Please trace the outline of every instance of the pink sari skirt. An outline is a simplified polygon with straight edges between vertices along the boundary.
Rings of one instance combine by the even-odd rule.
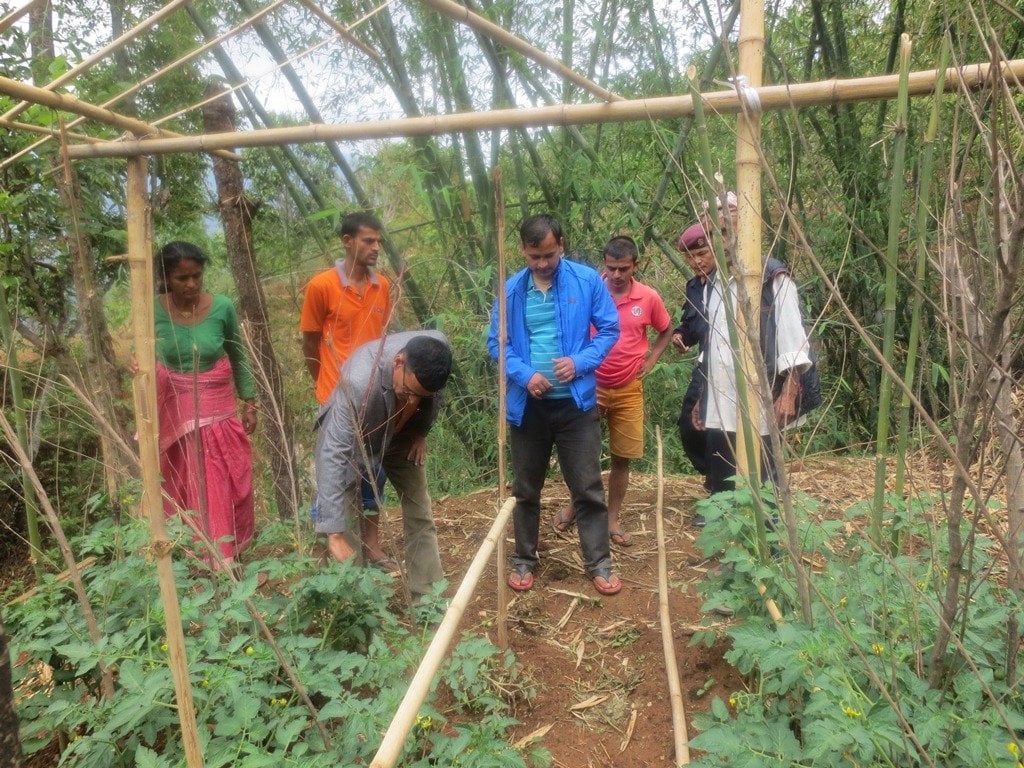
[[[217,543],[222,556],[233,558],[250,543],[254,533],[254,510],[251,445],[237,414],[230,361],[224,356],[208,371],[196,374],[176,373],[157,363],[157,394],[160,425],[160,454],[165,513],[169,516],[180,513],[190,527]]]

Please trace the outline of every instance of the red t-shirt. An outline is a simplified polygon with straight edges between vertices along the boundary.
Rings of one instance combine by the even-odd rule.
[[[649,349],[647,329],[651,327],[660,333],[670,328],[671,318],[659,294],[653,289],[634,279],[627,295],[623,297],[612,297],[618,311],[620,326],[620,337],[606,358],[596,370],[597,385],[611,388],[620,387],[634,380],[642,365]]]
[[[319,403],[324,404],[337,384],[341,367],[355,349],[365,343],[381,337],[390,320],[392,309],[389,281],[381,274],[373,272],[362,293],[344,279],[338,267],[316,274],[306,286],[300,319],[300,331],[322,333],[319,350],[321,364],[316,386],[316,396]]]

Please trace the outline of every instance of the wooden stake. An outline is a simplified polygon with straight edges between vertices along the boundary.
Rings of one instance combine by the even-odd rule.
[[[517,108],[342,124],[317,124],[188,137],[117,141],[69,147],[69,154],[74,159],[93,157],[123,157],[278,145],[385,138],[440,135],[535,126],[562,126],[680,118],[693,114],[693,96],[685,95],[581,105],[557,105],[524,109]],[[882,76],[763,87],[756,90],[763,110],[778,110],[893,98],[897,92],[899,75]],[[977,88],[987,84],[992,65],[985,63],[947,69],[946,92]],[[705,109],[721,114],[736,114],[741,108],[736,89],[702,94]],[[917,96],[932,94],[937,73],[934,69],[911,74],[908,93]],[[1024,79],[1024,58],[998,64],[1004,79]],[[27,93],[25,85],[8,78],[0,78],[0,92],[19,97]]]
[[[658,481],[656,507],[656,526],[658,550],[659,598],[659,611],[667,678],[669,687],[672,715],[675,757],[675,765],[682,765],[690,763],[686,720],[678,669],[676,661],[668,597],[669,591],[667,561],[664,524],[664,504],[663,444],[659,425],[656,429]]]
[[[504,530],[515,504],[514,498],[508,498],[502,506],[481,546],[470,565],[466,574],[420,664],[369,768],[392,768],[397,760],[420,707],[429,691],[431,682],[439,667],[455,634],[459,623],[480,578],[488,563],[499,538],[503,537]]]
[[[493,182],[495,202],[497,255],[498,345],[498,387],[497,446],[498,498],[499,504],[504,504],[506,478],[505,449],[507,438],[506,394],[507,390],[506,369],[507,314],[505,284],[507,270],[505,248],[506,224],[501,166],[495,166],[493,170]],[[508,590],[504,574],[506,566],[505,537],[504,532],[497,543],[495,554],[496,570],[496,595],[498,603],[497,618],[497,646],[506,651],[509,645],[508,630]]]
[[[138,366],[134,387],[137,427],[143,483],[142,508],[150,522],[153,555],[155,560],[164,612],[169,661],[175,690],[187,768],[201,768],[204,762],[199,740],[185,652],[184,638],[171,558],[172,542],[168,539],[164,522],[159,466],[156,407],[155,360],[154,284],[151,253],[152,249],[146,177],[146,158],[135,158],[128,162],[127,193],[127,231],[133,318],[134,351]]]

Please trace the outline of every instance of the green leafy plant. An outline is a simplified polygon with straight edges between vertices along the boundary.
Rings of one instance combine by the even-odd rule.
[[[186,638],[186,657],[206,766],[268,765],[329,766],[367,764],[406,689],[408,677],[422,656],[424,639],[418,623],[410,627],[388,607],[394,600],[394,580],[378,571],[340,563],[324,569],[311,559],[290,556],[247,563],[248,576],[236,583],[176,556],[175,571]],[[85,573],[86,584],[104,639],[91,644],[68,585],[47,579],[33,597],[7,611],[11,637],[25,750],[30,754],[58,739],[65,745],[60,764],[100,768],[180,765],[183,758],[161,603],[152,563],[147,560],[147,531],[138,521],[118,529],[108,522],[94,527],[77,544],[102,560]],[[500,685],[503,673],[510,680],[514,661],[483,640],[469,639],[454,650],[445,679],[457,696],[455,716],[472,703],[473,723],[450,726],[432,698],[424,705],[434,727],[413,730],[403,765],[456,765],[448,756],[477,754],[472,765],[527,765],[521,752],[507,743],[512,688]],[[251,612],[252,606],[274,630],[274,641],[317,709],[315,715],[291,684],[270,641],[261,635]],[[101,661],[116,672],[116,695],[111,699],[99,698],[98,671]],[[289,536],[288,527],[274,523],[264,529],[255,550]],[[264,572],[273,588],[257,589],[257,572]],[[181,542],[190,542],[188,534],[171,526]],[[318,720],[331,741],[326,744]]]

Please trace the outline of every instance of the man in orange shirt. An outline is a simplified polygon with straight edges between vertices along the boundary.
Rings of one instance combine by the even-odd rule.
[[[321,407],[325,405],[338,382],[341,368],[352,352],[361,345],[382,337],[390,321],[393,308],[389,279],[375,270],[382,244],[383,224],[369,212],[357,212],[345,215],[338,230],[345,252],[345,258],[337,260],[333,267],[314,276],[306,286],[300,321],[303,353],[307,368],[315,384],[316,397]],[[373,514],[361,516],[362,537],[366,559],[372,564],[379,564],[390,570],[394,565],[380,546],[377,514],[384,478],[378,468],[365,468],[361,483],[363,508]]]

